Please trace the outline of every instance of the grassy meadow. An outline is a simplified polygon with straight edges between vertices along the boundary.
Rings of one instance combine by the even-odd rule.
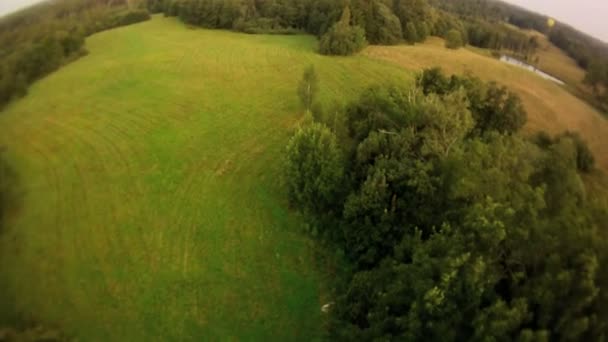
[[[528,114],[527,132],[532,132],[544,130],[554,134],[569,130],[581,132],[594,153],[598,163],[604,170],[608,170],[608,122],[600,113],[587,103],[573,95],[564,88],[531,72],[508,64],[468,49],[449,50],[444,47],[444,41],[439,38],[429,38],[426,43],[413,46],[372,46],[367,48],[363,54],[371,58],[389,62],[412,71],[434,66],[440,66],[449,73],[471,73],[487,81],[495,81],[508,87],[520,95]],[[554,68],[558,65],[566,65],[566,74],[570,73],[573,80],[580,75],[576,76],[572,68],[568,69],[565,61],[555,57]],[[564,75],[555,73],[559,78]]]
[[[562,80],[566,83],[566,87],[571,93],[585,101],[596,102],[593,88],[583,82],[586,75],[586,71],[579,66],[574,59],[570,57],[556,46],[552,44],[546,36],[539,32],[531,30],[521,30],[530,36],[536,36],[540,46],[535,54],[539,59],[538,68]]]
[[[157,16],[149,22],[96,34],[87,40],[88,55],[37,82],[26,97],[10,105],[0,116],[0,145],[19,176],[21,200],[0,240],[0,322],[21,319],[46,323],[84,341],[187,340],[315,340],[323,334],[321,306],[329,300],[324,290],[332,265],[318,261],[313,241],[302,232],[302,222],[289,210],[279,179],[282,155],[288,137],[302,115],[295,89],[304,69],[313,62],[320,76],[321,98],[349,100],[365,87],[379,81],[412,82],[414,75],[397,66],[361,56],[352,58],[326,58],[315,53],[316,40],[309,36],[265,36],[187,28],[176,20]]]

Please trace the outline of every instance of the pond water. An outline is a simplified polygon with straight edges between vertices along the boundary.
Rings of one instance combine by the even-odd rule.
[[[511,57],[504,55],[502,55],[500,59],[502,62],[520,67],[526,69],[535,73],[546,79],[550,80],[563,86],[565,83],[559,79],[540,70],[533,66],[521,61]]]

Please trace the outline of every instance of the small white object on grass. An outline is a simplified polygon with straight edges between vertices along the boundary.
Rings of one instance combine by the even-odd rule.
[[[330,302],[322,306],[321,311],[324,313],[328,313],[331,308],[334,304],[334,302]]]

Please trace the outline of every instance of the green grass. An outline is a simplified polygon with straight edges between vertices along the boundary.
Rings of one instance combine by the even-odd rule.
[[[12,213],[8,229],[0,236],[0,321],[20,317],[58,327],[84,341],[187,340],[216,339],[275,340],[313,340],[322,334],[323,319],[320,308],[327,298],[327,270],[316,262],[314,242],[300,231],[301,221],[289,210],[279,180],[281,155],[288,137],[302,115],[295,89],[305,67],[314,62],[320,76],[323,101],[354,98],[367,85],[388,80],[412,82],[412,76],[398,67],[363,56],[351,58],[328,58],[315,54],[316,40],[309,36],[255,36],[218,31],[188,29],[176,20],[156,17],[152,21],[95,35],[86,40],[90,54],[33,85],[28,96],[12,104],[0,117],[0,144],[18,173],[23,196],[19,210]]]
[[[288,138],[303,116],[295,90],[305,68],[314,63],[321,78],[322,102],[352,100],[365,86],[381,82],[411,82],[419,69],[439,65],[451,73],[471,72],[489,81],[499,81],[520,94],[529,114],[528,131],[543,129],[555,133],[568,129],[582,131],[603,169],[608,168],[608,124],[596,111],[560,87],[533,74],[469,50],[448,51],[438,38],[416,46],[370,47],[361,56],[342,58],[321,56],[314,52],[317,43],[313,37],[253,35],[188,28],[177,21],[156,16],[152,21],[95,35],[86,41],[90,54],[33,85],[29,95],[0,112],[0,146],[19,175],[22,198],[19,208],[11,214],[8,228],[0,237],[0,324],[18,317],[55,326],[84,341],[187,340],[315,340],[323,335],[324,320],[319,307],[327,302],[333,266],[315,257],[325,253],[303,232],[301,219],[288,209],[280,179],[281,156]],[[597,183],[597,188],[606,189],[606,183]]]

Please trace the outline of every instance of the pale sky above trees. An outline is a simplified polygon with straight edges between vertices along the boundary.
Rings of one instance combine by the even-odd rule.
[[[505,0],[505,1],[554,17],[559,21],[563,21],[583,31],[608,42],[608,23],[605,19],[606,14],[608,14],[608,0]],[[0,15],[2,15],[41,1],[42,0],[0,0]]]
[[[596,37],[608,42],[608,21],[605,20],[608,13],[608,0],[504,0],[507,2],[515,4],[522,7],[527,8],[546,15],[553,16],[556,20],[565,22],[584,32],[591,34]]]
[[[38,2],[41,2],[41,0],[0,0],[0,15],[3,15],[14,11],[21,8],[34,4]]]

